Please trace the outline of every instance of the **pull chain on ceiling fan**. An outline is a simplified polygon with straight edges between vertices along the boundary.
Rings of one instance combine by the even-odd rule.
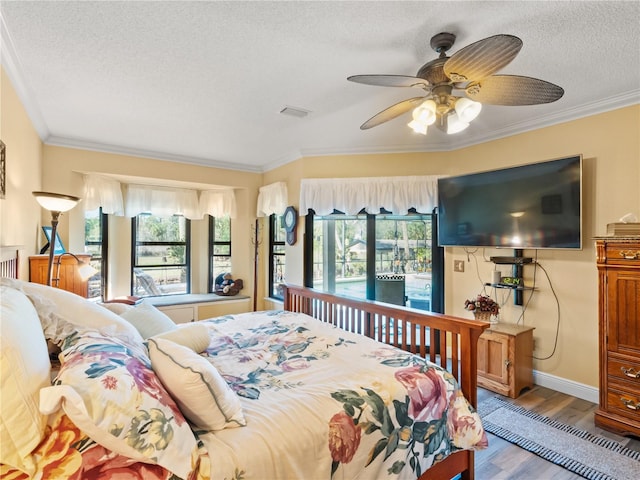
[[[543,80],[523,76],[494,74],[507,65],[516,57],[522,46],[522,40],[515,36],[503,34],[492,36],[468,45],[448,58],[445,53],[453,46],[456,36],[451,33],[439,33],[431,39],[430,45],[439,54],[438,58],[427,63],[420,68],[415,77],[400,75],[358,75],[347,77],[349,81],[375,86],[416,87],[425,90],[427,94],[402,101],[383,110],[362,124],[360,128],[366,130],[391,120],[413,109],[412,119],[408,124],[414,131],[426,135],[428,126],[435,124],[449,134],[457,133],[467,128],[470,122],[478,116],[483,104],[519,106],[549,103],[560,99],[564,93],[563,88]]]

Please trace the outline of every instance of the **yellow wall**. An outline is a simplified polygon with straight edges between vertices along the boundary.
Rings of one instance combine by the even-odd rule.
[[[25,245],[27,255],[36,253],[40,237],[39,223],[48,221],[29,192],[39,189],[42,177],[42,189],[82,195],[82,172],[92,172],[152,178],[159,183],[165,180],[237,187],[239,217],[233,223],[233,255],[234,275],[245,280],[245,294],[253,294],[253,250],[252,237],[258,187],[277,181],[286,181],[289,191],[289,204],[299,205],[299,187],[301,178],[457,174],[546,160],[581,153],[584,158],[583,216],[584,220],[583,249],[579,251],[541,250],[536,256],[548,274],[559,300],[560,326],[556,353],[550,360],[535,360],[534,368],[547,374],[594,387],[598,384],[597,345],[597,278],[592,237],[606,233],[606,225],[630,211],[640,216],[640,105],[633,106],[451,152],[402,154],[307,157],[262,174],[253,174],[142,158],[42,145],[3,71],[2,76],[1,138],[7,145],[7,198],[0,201],[1,224],[0,243]],[[459,248],[446,248],[446,313],[469,317],[463,309],[464,299],[478,293],[481,287],[479,278],[489,281],[494,265],[484,259],[504,252],[489,249],[472,252]],[[553,351],[557,320],[555,297],[544,272],[538,268],[536,276],[536,291],[528,305],[524,322],[535,327],[536,356],[545,357]],[[127,294],[129,259],[129,221],[115,216],[111,221],[111,252],[115,262],[114,295]],[[61,234],[72,250],[82,246],[82,211],[77,206],[61,223]],[[302,284],[302,245],[304,222],[299,222],[298,244],[287,248],[287,281]],[[195,259],[205,255],[205,228],[194,221],[197,238],[193,256],[198,278],[194,282],[194,291],[203,291],[204,267]],[[263,300],[267,278],[267,230],[262,227],[261,242],[258,308],[273,305]],[[502,311],[502,322],[516,322],[523,310],[508,303]],[[465,273],[452,272],[453,260],[465,261]],[[534,268],[525,267],[525,281],[532,285]]]
[[[36,252],[38,238],[41,234],[40,227],[40,208],[31,192],[40,190],[41,182],[42,144],[4,69],[0,69],[0,139],[6,144],[6,194],[4,199],[0,199],[0,246],[17,245],[22,246],[19,273],[21,279],[28,280],[28,256]]]
[[[253,295],[252,233],[258,192],[263,175],[136,157],[45,145],[43,167],[43,189],[83,197],[83,173],[130,176],[132,182],[140,181],[159,186],[168,181],[183,187],[213,188],[217,186],[234,187],[236,196],[238,216],[232,220],[232,263],[234,277],[243,279],[245,284],[242,294]],[[130,278],[130,218],[110,216],[109,247],[110,269],[110,297],[129,294]],[[202,293],[207,291],[207,219],[192,220],[192,293]],[[68,244],[71,251],[81,251],[84,245],[83,212],[81,205],[68,213],[70,228],[68,232],[63,231],[63,237],[68,234]]]
[[[584,159],[583,180],[583,249],[578,251],[560,250],[538,250],[537,259],[548,275],[538,267],[535,277],[535,292],[528,304],[523,323],[535,327],[535,357],[544,358],[553,352],[558,321],[557,308],[551,284],[559,299],[560,319],[557,349],[549,360],[534,360],[534,369],[544,373],[594,387],[598,385],[597,275],[592,237],[605,234],[607,223],[614,222],[628,211],[640,216],[640,107],[638,105],[450,152],[318,157],[308,157],[265,173],[264,184],[280,181],[288,182],[290,204],[299,205],[299,186],[301,178],[422,175],[442,174],[453,175],[542,161],[581,153]],[[490,282],[494,265],[487,260],[492,255],[505,255],[504,250],[447,248],[445,254],[446,313],[466,317],[471,316],[463,307],[465,299],[474,296],[482,290],[482,282]],[[287,249],[287,281],[302,285],[302,241]],[[501,321],[514,323],[519,321],[523,308],[512,305],[510,298],[501,312]],[[526,284],[533,285],[534,266],[527,266],[524,271]],[[464,260],[465,273],[453,273],[453,260]],[[507,293],[488,291],[500,301]],[[302,238],[304,227],[302,222],[297,237]],[[536,256],[536,251],[524,251],[527,256]],[[292,259],[300,268],[292,269],[290,263]]]

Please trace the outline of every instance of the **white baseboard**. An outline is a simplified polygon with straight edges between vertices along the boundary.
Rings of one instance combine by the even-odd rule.
[[[548,388],[594,403],[599,403],[599,389],[594,387],[559,377],[546,373],[535,370],[533,370],[534,384]]]

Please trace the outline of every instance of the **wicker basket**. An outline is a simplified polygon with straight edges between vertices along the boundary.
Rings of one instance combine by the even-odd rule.
[[[491,320],[491,312],[481,311],[474,311],[474,316],[476,320],[490,322]]]

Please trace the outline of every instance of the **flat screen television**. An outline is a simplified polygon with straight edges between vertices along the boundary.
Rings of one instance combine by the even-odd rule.
[[[442,178],[438,179],[438,242],[440,246],[497,247],[520,249],[582,249],[582,155],[575,156],[485,172]]]

